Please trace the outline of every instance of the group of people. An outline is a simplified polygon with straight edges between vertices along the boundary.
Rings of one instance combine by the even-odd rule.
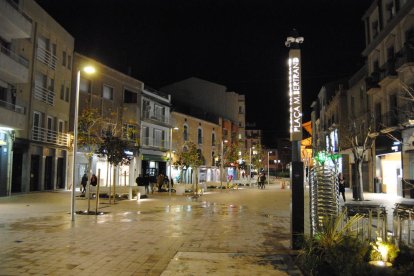
[[[88,181],[88,177],[86,173],[85,173],[82,178],[81,181],[81,193],[84,194],[86,193],[86,188]],[[90,181],[90,185],[95,186],[97,185],[97,176],[94,174],[92,174]]]
[[[169,181],[168,177],[161,173],[160,173],[155,180],[156,181],[151,181],[149,175],[144,175],[144,177],[141,173],[136,179],[136,184],[139,186],[145,186],[145,190],[147,194],[149,194],[151,188],[151,191],[152,195],[155,189],[155,183],[159,192],[160,191],[161,191],[164,184],[168,185]],[[173,186],[173,181],[171,181],[171,189]]]

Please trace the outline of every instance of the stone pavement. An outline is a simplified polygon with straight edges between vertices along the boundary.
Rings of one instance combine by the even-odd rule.
[[[100,210],[107,214],[99,216],[87,215],[77,215],[74,223],[70,219],[70,192],[49,192],[20,195],[0,199],[0,275],[206,275],[302,275],[292,263],[291,253],[289,249],[290,233],[290,190],[281,190],[275,185],[269,185],[265,191],[251,188],[207,193],[195,200],[184,196],[175,196],[169,197],[167,193],[151,195],[149,199],[138,201],[123,200],[113,205],[107,204],[107,200],[103,200]],[[75,210],[85,210],[88,201],[77,197]]]

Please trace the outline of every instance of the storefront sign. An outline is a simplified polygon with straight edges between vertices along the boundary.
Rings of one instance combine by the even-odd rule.
[[[300,55],[300,51],[296,49],[291,49],[289,53],[289,58],[288,62],[289,70],[289,92],[290,114],[290,141],[298,141],[302,140],[302,106],[301,83],[301,72]]]

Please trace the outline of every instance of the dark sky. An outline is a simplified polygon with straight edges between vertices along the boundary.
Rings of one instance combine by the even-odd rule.
[[[303,65],[302,69],[304,118],[310,120],[310,105],[324,83],[352,75],[364,64],[360,54],[364,47],[364,29],[361,18],[372,1],[366,0],[320,0],[314,1],[274,0],[60,0],[37,0],[39,4],[69,32],[75,37],[76,50],[124,73],[131,67],[132,76],[157,89],[162,86],[194,76],[228,86],[228,90],[247,95],[247,121],[266,131],[266,143],[288,133],[287,62],[288,50],[283,43],[295,27],[305,39],[302,49]]]

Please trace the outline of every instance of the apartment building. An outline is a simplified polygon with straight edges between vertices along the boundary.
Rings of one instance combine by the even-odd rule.
[[[238,112],[238,141],[239,147],[244,150],[246,150],[246,102],[245,95],[239,95],[238,98],[239,109]]]
[[[141,122],[140,143],[139,174],[148,175],[151,177],[156,177],[160,172],[167,176],[167,170],[168,152],[170,147],[171,119],[170,121],[171,101],[171,97],[172,96],[144,85],[141,95]]]
[[[200,113],[208,113],[223,119],[223,137],[230,143],[245,145],[245,141],[243,140],[245,127],[245,99],[243,95],[240,95],[234,92],[227,91],[227,87],[222,85],[201,79],[193,77],[162,87],[161,90],[172,95],[173,99],[173,105],[180,105],[191,106],[198,109]]]
[[[220,181],[220,169],[217,165],[218,158],[221,156],[223,143],[222,134],[221,120],[219,117],[209,116],[201,116],[191,112],[191,109],[186,109],[175,107],[175,109],[171,114],[173,122],[173,127],[177,130],[172,130],[172,148],[173,152],[178,151],[182,151],[186,141],[194,142],[198,147],[204,159],[204,163],[201,167],[200,165],[198,174],[200,182]],[[184,179],[180,179],[181,183],[192,183],[192,176],[191,169],[186,169],[182,175]],[[178,168],[172,168],[171,175],[177,183],[180,177],[181,173]],[[174,159],[173,162],[175,162],[177,157],[173,155]]]
[[[338,170],[343,173],[347,180],[350,176],[349,171],[350,170],[349,155],[353,152],[349,149],[350,145],[346,143],[347,139],[347,131],[349,124],[347,94],[348,81],[345,79],[324,84],[319,91],[316,101],[312,103],[311,125],[312,141],[312,155],[316,156],[320,152],[326,152],[330,154],[341,154],[340,158],[335,160],[335,164],[330,160],[326,161],[332,166],[336,165]],[[311,163],[307,155],[304,163]],[[306,157],[302,153],[302,158]],[[309,127],[305,123],[304,126]]]
[[[74,38],[52,18],[35,2],[31,0],[0,0],[0,107],[1,111],[0,124],[0,197],[13,193],[60,189],[68,187],[66,182],[70,137],[68,133]]]
[[[376,164],[374,169],[376,178],[381,180],[383,184],[383,192],[393,195],[403,195],[402,179],[414,179],[414,157],[413,150],[414,132],[412,127],[413,111],[413,98],[414,76],[413,72],[414,50],[414,2],[406,0],[387,0],[383,1],[374,1],[363,17],[365,25],[366,47],[362,54],[367,58],[368,74],[366,81],[366,89],[370,99],[368,108],[374,114],[376,135],[374,153],[376,160]]]
[[[257,145],[262,145],[262,131],[258,129],[246,129],[246,149],[248,150],[253,147]]]
[[[135,179],[138,174],[138,160],[139,134],[141,114],[141,92],[145,85],[140,81],[81,54],[75,53],[74,58],[73,73],[72,95],[71,102],[75,103],[76,84],[78,71],[80,72],[79,101],[78,121],[82,121],[82,116],[86,116],[84,112],[92,111],[96,114],[95,123],[95,128],[85,129],[80,125],[79,133],[84,132],[97,137],[96,142],[106,135],[111,135],[120,137],[128,143],[129,150],[128,151],[132,159],[130,165],[118,166],[115,177],[115,181],[116,185],[130,185],[135,183]],[[74,183],[79,183],[81,178],[84,173],[98,175],[98,170],[100,170],[100,182],[102,186],[108,186],[111,178],[110,175],[112,171],[105,158],[100,158],[94,153],[97,149],[97,145],[84,145],[78,145],[76,170]],[[70,125],[73,132],[73,122],[75,110],[75,104],[72,104],[71,108]],[[92,66],[96,71],[92,74],[87,74],[82,69],[87,66]],[[72,180],[72,174],[71,172],[68,179]]]
[[[362,142],[369,132],[369,128],[372,127],[373,119],[372,113],[370,112],[368,104],[368,96],[366,90],[367,65],[365,65],[351,77],[348,82],[348,90],[346,94],[346,99],[347,107],[346,111],[348,122],[346,125],[351,126],[352,123],[358,128],[361,136],[359,137]],[[354,183],[357,183],[357,175],[354,157],[352,153],[352,149],[349,144],[340,141],[341,143],[341,151],[344,162],[343,171],[344,177],[348,178],[347,185],[350,187],[355,187]],[[374,151],[372,149],[368,149],[365,155],[362,165],[363,190],[373,192],[373,172],[375,165]],[[346,127],[343,131],[349,131]],[[374,139],[375,137],[369,137],[369,139]]]

